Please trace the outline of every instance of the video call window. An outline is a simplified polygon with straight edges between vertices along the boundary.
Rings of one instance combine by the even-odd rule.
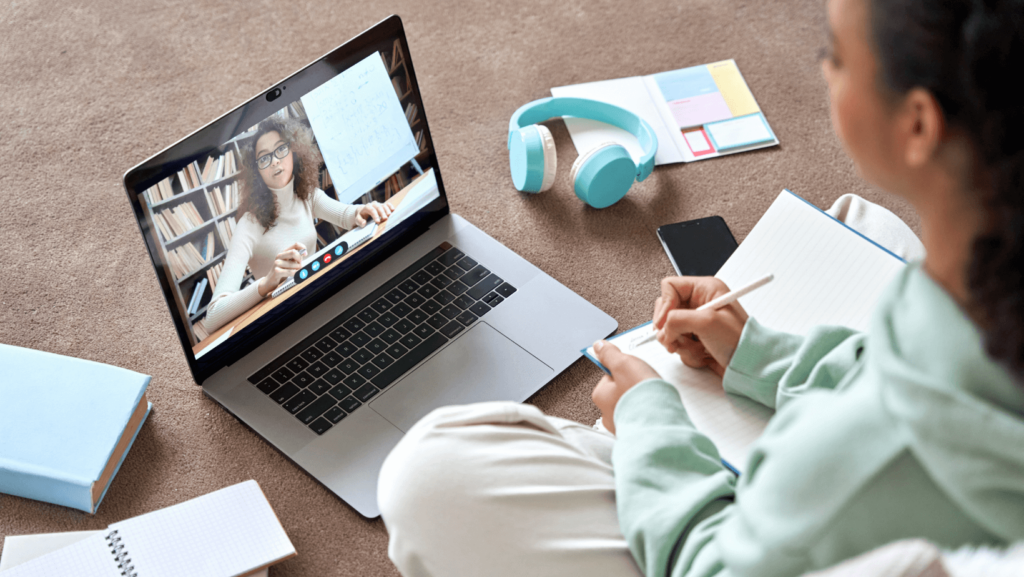
[[[439,196],[432,168],[434,157],[426,145],[420,96],[412,83],[398,39],[386,49],[378,50],[260,122],[141,193],[140,199],[179,313],[186,325],[194,354],[198,357],[226,340],[267,309],[291,298],[337,261],[353,257],[363,247]],[[288,250],[300,254],[302,269],[292,275],[282,275],[275,265]],[[386,202],[395,211],[377,226],[372,216]]]

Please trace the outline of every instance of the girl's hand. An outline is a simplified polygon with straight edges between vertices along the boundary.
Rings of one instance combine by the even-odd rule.
[[[653,316],[653,323],[658,332],[658,340],[670,353],[678,353],[683,363],[692,368],[707,367],[722,377],[735,351],[748,316],[738,301],[717,310],[696,311],[695,309],[719,296],[729,292],[729,288],[721,281],[713,277],[669,277],[662,280],[662,295],[657,299]]]
[[[356,217],[356,222],[358,227],[362,227],[367,223],[367,219],[371,219],[377,223],[385,221],[394,210],[390,203],[380,203],[375,201],[361,206]]]
[[[634,356],[622,353],[615,345],[602,340],[594,344],[594,350],[598,359],[612,374],[603,377],[592,392],[592,400],[601,411],[603,424],[613,435],[615,431],[613,418],[616,405],[623,394],[637,384],[651,378],[660,378],[659,374],[644,361]]]
[[[306,248],[302,243],[296,242],[276,256],[273,267],[267,275],[260,279],[258,286],[258,292],[263,298],[274,291],[282,282],[291,277],[302,267],[302,255],[307,253]]]

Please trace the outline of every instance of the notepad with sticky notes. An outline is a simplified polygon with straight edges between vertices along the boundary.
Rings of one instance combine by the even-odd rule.
[[[657,165],[702,160],[777,145],[779,142],[733,59],[645,76],[638,76],[551,88],[552,96],[586,98],[606,102],[630,110],[648,122],[657,134],[659,147],[654,160]],[[581,154],[606,142],[616,142],[624,145],[636,161],[643,153],[635,137],[623,130],[592,120],[566,117],[565,122],[576,147]]]
[[[772,282],[740,299],[740,305],[764,326],[795,334],[804,334],[816,326],[826,324],[847,326],[859,330],[866,330],[873,310],[886,286],[906,266],[902,259],[788,190],[784,190],[715,276],[731,287],[742,287],[768,274],[775,275]],[[699,370],[686,367],[676,355],[670,354],[656,341],[640,344],[654,330],[650,322],[607,339],[622,350],[645,360],[666,380],[675,386],[694,425],[714,442],[727,465],[738,472],[744,467],[751,445],[763,431],[772,414],[771,410],[748,399],[723,392],[721,378],[707,369]],[[604,370],[590,347],[583,353]]]

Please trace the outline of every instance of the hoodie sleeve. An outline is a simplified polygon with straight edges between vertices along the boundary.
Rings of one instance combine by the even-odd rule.
[[[770,408],[779,409],[790,400],[811,389],[834,389],[859,363],[866,345],[866,335],[846,327],[834,326],[817,326],[804,336],[785,333],[764,327],[751,316],[744,327],[739,343],[723,378],[723,388],[727,392],[747,397]]]

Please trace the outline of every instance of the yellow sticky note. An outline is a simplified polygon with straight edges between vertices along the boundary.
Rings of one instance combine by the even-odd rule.
[[[710,73],[733,117],[737,117],[760,112],[759,108],[752,94],[733,60],[728,60],[707,65]]]

